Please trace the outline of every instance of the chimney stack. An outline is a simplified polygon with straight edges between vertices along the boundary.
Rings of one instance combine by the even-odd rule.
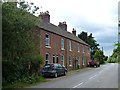
[[[48,11],[44,12],[40,12],[40,15],[39,16],[42,21],[48,23],[50,23],[50,16]]]
[[[73,27],[73,29],[72,33],[76,36],[76,31]]]
[[[58,26],[64,30],[68,31],[67,30],[67,25],[65,21],[63,22],[59,22],[59,25]]]

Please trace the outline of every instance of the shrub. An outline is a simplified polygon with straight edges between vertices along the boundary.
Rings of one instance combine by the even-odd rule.
[[[38,72],[40,69],[40,64],[42,63],[42,59],[40,55],[36,56],[32,57],[34,56],[27,58],[23,58],[15,60],[3,60],[2,63],[3,69],[2,67],[3,71],[2,69],[3,77],[3,86],[9,84],[13,84],[15,82],[23,81],[23,82],[27,81],[25,82],[36,82],[34,81],[38,78],[34,78],[38,76]],[[29,69],[29,65],[31,66]],[[29,63],[30,62],[32,63]]]

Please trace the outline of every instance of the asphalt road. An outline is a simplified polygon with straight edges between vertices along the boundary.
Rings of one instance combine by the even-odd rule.
[[[63,76],[56,78],[51,78],[47,79],[50,81],[42,83],[34,86],[28,87],[31,88],[72,88],[70,89],[79,88],[118,88],[118,64],[104,64],[106,65],[102,65],[98,68],[86,68],[79,71],[76,71],[68,72],[67,76]]]

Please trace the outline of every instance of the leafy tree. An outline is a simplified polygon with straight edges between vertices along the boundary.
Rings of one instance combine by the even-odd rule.
[[[104,61],[107,61],[108,60],[108,56],[104,56]]]
[[[99,50],[98,46],[100,45],[97,43],[95,42],[97,42],[92,35],[92,33],[88,36],[87,32],[82,31],[79,35],[78,33],[78,37],[90,45],[91,55],[91,59],[94,59],[94,55],[96,50]]]
[[[19,6],[19,8],[20,8],[26,11],[27,12],[29,12],[33,14],[36,14],[36,11],[39,10],[39,7],[33,5],[35,4],[33,2],[29,3],[24,1],[25,2],[18,2]]]
[[[88,35],[87,32],[81,32],[81,34],[78,34],[78,37],[84,41],[87,42]]]
[[[15,82],[24,80],[24,78],[27,78],[26,82],[29,81],[30,81],[31,76],[36,76],[39,69],[40,62],[41,64],[42,62],[42,58],[39,54],[39,48],[38,48],[40,43],[35,44],[34,40],[35,40],[34,36],[34,32],[37,21],[38,22],[36,17],[35,17],[31,14],[22,8],[17,8],[16,3],[10,2],[4,2],[2,6],[2,30],[3,28],[2,35],[2,66],[3,66],[2,70],[3,76],[2,74],[3,83],[3,87],[7,83],[11,84]],[[37,42],[39,42],[39,36],[37,36],[36,41]]]
[[[94,53],[94,58],[95,60],[99,60],[102,65],[104,63],[104,59],[103,56],[104,58],[103,51],[99,50],[96,50],[95,55]]]
[[[113,54],[111,56],[112,59],[110,60],[112,61],[108,60],[109,63],[113,62],[111,63],[118,63],[116,62],[120,63],[120,50],[119,52],[120,49],[118,45],[117,48],[113,50]]]

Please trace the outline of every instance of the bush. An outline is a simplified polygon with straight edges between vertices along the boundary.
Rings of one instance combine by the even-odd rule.
[[[118,60],[118,56],[117,58],[113,57],[108,57],[110,58],[106,61],[109,63],[117,63],[119,59]]]
[[[4,2],[2,6],[2,27],[3,31],[2,34],[3,38],[2,47],[2,73],[3,87],[8,84],[12,84],[17,82],[21,82],[25,80],[23,79],[33,80],[34,82],[34,79],[29,78],[32,77],[36,77],[38,73],[39,67],[42,62],[42,59],[40,55],[39,54],[39,47],[40,43],[36,43],[33,41],[39,42],[39,37],[35,37],[37,38],[35,39],[33,31],[35,28],[37,20],[36,19],[34,16],[22,9],[18,8],[17,7],[16,3],[12,2]]]
[[[29,82],[33,82],[38,78],[33,78],[38,76],[38,72],[40,69],[40,64],[42,63],[42,59],[40,55],[36,56],[34,56],[33,58],[33,56],[28,58],[24,58],[13,60],[3,60],[2,63],[3,69],[2,67],[3,71],[2,69],[3,77],[2,75],[3,79],[3,86],[9,84],[13,84],[15,82],[24,81],[22,82],[26,81]],[[29,63],[30,62],[32,63]]]

